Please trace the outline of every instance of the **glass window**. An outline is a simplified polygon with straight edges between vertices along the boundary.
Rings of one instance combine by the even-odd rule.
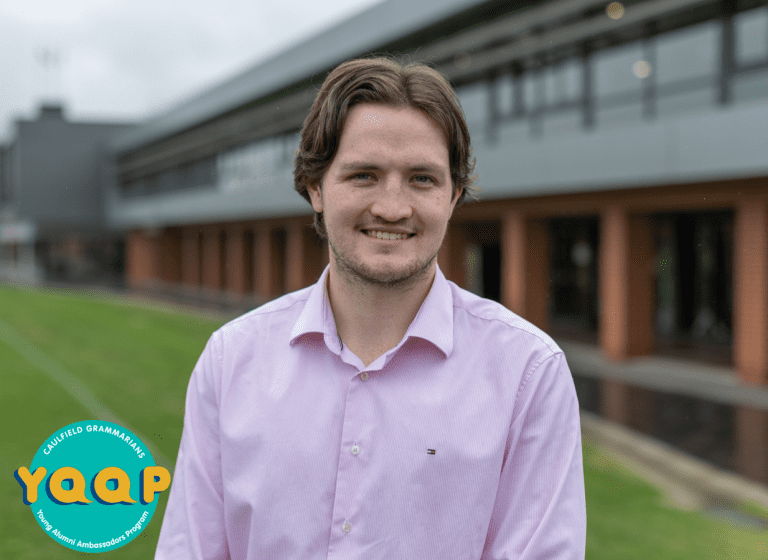
[[[545,95],[546,105],[554,105],[565,100],[566,96],[564,78],[559,65],[555,66],[549,66],[544,74],[545,86]]]
[[[733,96],[736,102],[754,100],[765,100],[768,96],[768,69],[764,69],[735,75],[732,80]]]
[[[178,173],[174,170],[168,170],[161,172],[158,176],[156,187],[157,191],[162,192],[166,192],[174,190],[177,188],[178,178]]]
[[[595,52],[594,68],[595,74],[595,93],[598,98],[610,95],[635,91],[639,90],[641,81],[633,71],[635,64],[644,59],[642,44],[638,42],[627,45]]]
[[[216,180],[217,165],[216,165],[216,157],[211,157],[195,162],[192,167],[192,178],[189,186],[209,186],[214,184]]]
[[[745,64],[765,60],[768,56],[768,7],[762,7],[737,14],[734,19],[736,46],[736,59],[738,64]]]
[[[508,74],[502,74],[496,81],[498,105],[498,109],[500,114],[505,116],[510,115],[513,109],[513,91],[512,76]]]
[[[550,220],[550,274],[551,286],[550,309],[551,327],[556,336],[595,342],[598,328],[598,253],[599,223],[597,216],[562,218]]]
[[[497,132],[499,141],[503,143],[517,143],[529,141],[530,125],[527,120],[517,119],[512,121],[504,122],[498,127]]]
[[[657,110],[660,117],[672,116],[678,114],[683,114],[704,109],[711,109],[716,102],[719,91],[713,84],[712,87],[701,89],[660,96],[657,101]]]
[[[293,169],[293,156],[299,146],[300,135],[297,131],[296,133],[284,135],[281,139],[281,163],[283,167],[288,168],[292,171]]]
[[[482,248],[480,245],[473,243],[466,244],[465,255],[465,267],[467,279],[467,290],[481,297],[483,292]]]
[[[718,76],[720,66],[719,55],[721,31],[717,22],[707,22],[702,24],[658,36],[656,44],[657,52],[657,79],[660,84],[664,84],[702,76]]]
[[[699,358],[727,364],[731,361],[732,323],[732,278],[733,244],[732,234],[733,212],[702,212],[658,215],[656,219],[656,338],[659,351],[689,358]]]
[[[525,111],[529,112],[544,104],[547,100],[541,99],[539,81],[541,78],[541,74],[537,71],[528,71],[522,76],[523,88],[523,98]]]
[[[211,168],[205,167],[200,169],[200,173],[205,173],[214,180],[218,180],[220,188],[227,191],[233,191],[245,189],[268,188],[272,186],[278,175],[284,173],[286,167],[283,162],[285,149],[282,137],[269,137],[219,154],[217,164],[211,164]]]
[[[626,102],[618,105],[614,104],[603,106],[599,103],[597,104],[596,122],[599,127],[604,128],[619,126],[625,126],[642,122],[642,107],[639,94],[635,96],[627,98]]]
[[[545,74],[545,79],[546,83],[545,88],[546,101],[548,105],[553,105],[578,99],[581,94],[582,66],[581,62],[574,59],[569,59],[548,68]]]
[[[478,83],[462,87],[457,90],[458,96],[467,121],[470,126],[477,127],[485,127],[488,118],[487,107],[488,95],[487,84],[483,82]]]
[[[583,117],[579,108],[574,108],[566,111],[558,111],[544,116],[542,126],[544,135],[571,135],[583,132]]]
[[[6,151],[0,146],[0,203],[2,203],[8,199],[6,188],[6,180],[5,178],[6,174],[5,170],[6,160]]]
[[[498,222],[472,222],[464,226],[468,241],[465,251],[465,263],[466,278],[468,290],[480,296],[500,302],[501,271],[500,264],[501,251],[500,246],[500,226]]]

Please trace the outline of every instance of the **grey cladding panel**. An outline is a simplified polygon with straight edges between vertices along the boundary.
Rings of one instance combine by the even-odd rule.
[[[15,144],[18,148],[19,158],[18,165],[19,171],[15,197],[20,215],[44,225],[60,226],[98,226],[104,222],[104,206],[99,184],[98,169],[100,156],[108,137],[118,131],[125,129],[125,125],[109,125],[69,123],[62,120],[43,120],[34,122],[20,122]]]

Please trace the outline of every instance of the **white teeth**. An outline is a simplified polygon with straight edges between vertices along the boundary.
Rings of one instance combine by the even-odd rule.
[[[380,239],[387,240],[399,240],[406,239],[409,235],[403,234],[391,233],[379,231],[367,231],[367,235]]]

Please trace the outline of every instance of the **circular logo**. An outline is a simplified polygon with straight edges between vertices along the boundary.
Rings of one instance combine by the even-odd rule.
[[[29,504],[38,522],[50,537],[68,548],[83,552],[102,552],[116,549],[130,542],[140,534],[152,518],[158,502],[157,495],[170,485],[170,475],[165,468],[156,466],[153,457],[142,441],[130,431],[114,423],[96,420],[73,423],[52,434],[36,453],[29,469],[23,467],[16,471],[16,477],[24,490],[24,502]]]

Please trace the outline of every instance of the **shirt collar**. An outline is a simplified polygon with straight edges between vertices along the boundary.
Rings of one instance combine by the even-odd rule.
[[[407,330],[404,338],[415,337],[431,342],[447,357],[451,355],[453,347],[453,297],[449,284],[438,265],[432,286],[414,319]],[[311,289],[303,310],[297,319],[291,331],[290,340],[292,346],[299,337],[311,333],[323,334],[327,348],[338,354],[341,348],[326,288],[326,281],[330,265],[328,265],[316,283]]]

